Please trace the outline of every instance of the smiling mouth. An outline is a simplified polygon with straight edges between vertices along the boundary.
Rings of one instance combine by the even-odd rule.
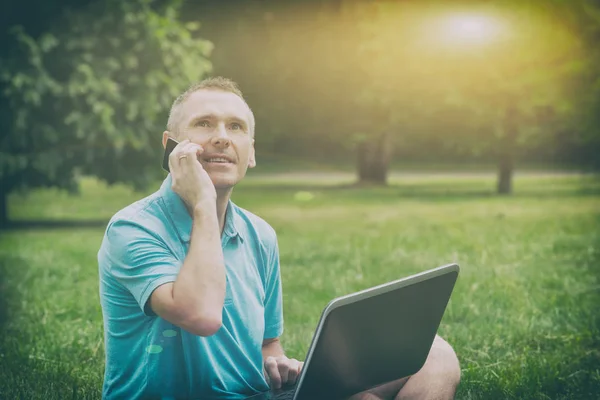
[[[221,157],[209,157],[211,158],[204,159],[202,160],[206,163],[211,164],[233,164],[233,162],[225,158]]]

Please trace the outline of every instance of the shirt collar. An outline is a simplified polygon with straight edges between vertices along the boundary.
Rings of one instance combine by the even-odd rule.
[[[164,201],[169,215],[176,229],[181,241],[189,243],[192,229],[192,218],[188,212],[185,204],[178,194],[172,190],[172,179],[170,173],[163,182],[159,191],[161,197]],[[239,237],[242,243],[244,239],[239,229],[242,225],[242,220],[238,213],[237,206],[229,199],[225,217],[225,221],[222,238],[234,238]]]

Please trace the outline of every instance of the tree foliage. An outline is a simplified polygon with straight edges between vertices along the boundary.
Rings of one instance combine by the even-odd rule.
[[[600,171],[600,44],[600,3],[595,0],[554,0],[556,7],[560,9],[563,18],[568,27],[579,36],[582,47],[585,51],[586,55],[577,73],[572,76],[569,87],[569,97],[574,100],[572,109],[559,130],[555,146],[561,150],[556,154],[563,161],[577,164],[587,169]]]
[[[173,96],[211,70],[210,55],[216,72],[239,81],[257,118],[257,151],[260,159],[271,154],[286,154],[297,158],[328,161],[345,160],[357,154],[358,170],[383,180],[390,161],[405,157],[411,160],[494,160],[511,170],[519,159],[531,157],[600,166],[600,46],[600,6],[592,0],[549,0],[450,3],[433,0],[413,2],[338,0],[298,2],[261,1],[199,2],[88,0],[89,4],[63,13],[40,31],[13,25],[9,52],[0,66],[0,109],[3,134],[0,144],[0,178],[4,192],[43,185],[75,189],[75,173],[94,174],[109,182],[128,182],[140,187],[159,177],[160,136]],[[445,16],[464,11],[498,16],[506,24],[503,34],[489,42],[457,43],[443,27]],[[210,43],[198,37],[211,37],[216,44],[214,53]],[[204,25],[201,33],[195,32],[199,20]]]
[[[217,44],[214,60],[216,70],[239,79],[257,114],[259,156],[269,152],[319,160],[340,161],[356,155],[359,173],[371,163],[374,176],[381,178],[390,161],[406,158],[412,161],[465,160],[503,161],[510,170],[522,160],[559,161],[568,154],[582,151],[580,129],[584,124],[583,110],[591,107],[592,98],[574,86],[592,64],[590,55],[595,51],[594,40],[586,39],[582,27],[568,19],[584,22],[585,27],[598,27],[584,14],[583,3],[591,10],[598,8],[586,0],[566,1],[448,2],[425,0],[418,2],[333,0],[324,2],[286,3],[267,1],[261,3],[232,1],[226,7],[212,4],[203,15],[210,24],[206,32],[214,37]],[[495,37],[480,41],[477,31],[470,38],[456,38],[446,24],[454,15],[489,16],[501,25]],[[227,14],[228,31],[224,32],[220,16]],[[595,127],[589,111],[585,120]],[[588,128],[590,138],[598,134]]]
[[[195,23],[182,24],[178,18],[179,2],[158,3],[147,0],[127,1],[108,0],[94,2],[75,11],[66,9],[44,33],[33,35],[19,25],[11,26],[11,52],[0,67],[3,136],[0,145],[0,179],[4,194],[20,188],[51,186],[76,190],[76,173],[93,174],[110,183],[125,182],[141,187],[160,176],[160,138],[165,126],[169,108],[177,94],[212,70],[208,58],[212,49],[211,42],[193,37],[192,32],[200,26]]]

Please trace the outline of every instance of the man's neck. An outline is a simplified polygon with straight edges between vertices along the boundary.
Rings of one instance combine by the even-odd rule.
[[[231,197],[232,189],[228,189],[223,191],[217,190],[217,197],[216,201],[217,215],[221,234],[223,233],[227,209],[228,203]]]

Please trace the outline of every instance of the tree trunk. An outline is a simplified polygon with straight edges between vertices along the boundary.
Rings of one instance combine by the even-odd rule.
[[[391,146],[389,142],[389,135],[385,133],[360,143],[358,146],[357,162],[359,183],[364,183],[382,185],[386,185],[391,152]]]
[[[515,106],[510,106],[506,111],[503,129],[503,136],[500,140],[498,147],[498,171],[497,194],[512,194],[512,179],[514,168],[514,160],[516,148],[516,141],[518,133],[518,111]]]
[[[511,154],[504,154],[499,161],[498,170],[498,177],[497,194],[512,194],[512,178],[514,166],[512,156]]]

